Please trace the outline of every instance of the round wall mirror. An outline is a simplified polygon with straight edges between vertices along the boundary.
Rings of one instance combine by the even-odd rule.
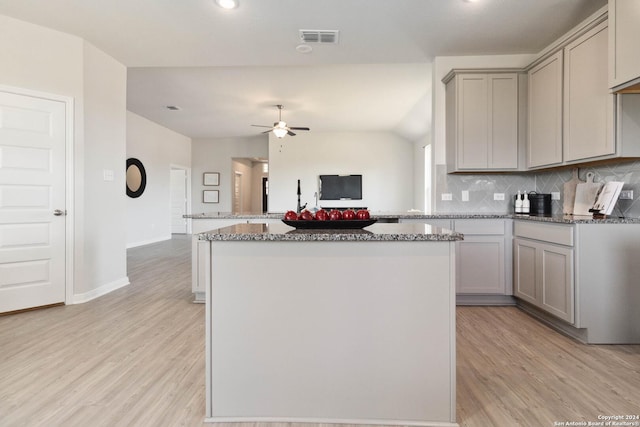
[[[141,161],[135,158],[129,158],[126,162],[126,193],[129,197],[134,198],[140,197],[144,191],[146,186],[146,172]]]

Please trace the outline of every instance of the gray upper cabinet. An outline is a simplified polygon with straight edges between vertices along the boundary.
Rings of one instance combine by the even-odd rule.
[[[640,94],[613,94],[609,91],[607,61],[610,31],[606,17],[602,17],[552,55],[533,65],[529,70],[527,165],[529,169],[544,168],[619,158],[637,158],[640,154],[638,119],[640,115]]]
[[[607,83],[608,75],[607,59],[608,45],[608,31],[606,22],[600,24],[565,47],[564,52],[564,123],[563,145],[565,163],[615,154],[614,123],[614,113],[615,95],[610,94]]]
[[[446,85],[446,123],[447,145],[447,172],[497,171],[518,170],[518,143],[519,139],[518,74],[509,72],[502,73],[484,72],[461,72],[454,70],[443,79]]]
[[[562,106],[563,84],[563,55],[560,51],[531,68],[528,73],[529,90],[528,99],[528,126],[527,163],[528,168],[546,167],[562,163]]]
[[[635,86],[638,91],[640,84],[640,57],[638,43],[640,37],[640,0],[609,0],[609,23],[610,29],[609,53],[609,87],[615,90],[623,89],[629,86]]]

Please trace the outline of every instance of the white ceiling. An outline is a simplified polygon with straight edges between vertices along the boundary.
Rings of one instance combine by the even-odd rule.
[[[128,109],[185,135],[198,138],[258,135],[261,130],[250,124],[272,124],[277,118],[276,104],[284,104],[283,119],[293,126],[310,126],[312,131],[391,130],[411,139],[426,133],[430,125],[431,85],[430,64],[434,56],[536,53],[581,21],[606,4],[606,0],[479,0],[473,3],[461,0],[241,0],[239,9],[229,11],[218,8],[212,0],[0,0],[0,13],[82,37],[128,67]],[[299,29],[340,30],[340,42],[336,45],[313,45],[312,53],[302,54],[296,51]],[[173,112],[166,110],[166,105],[178,105],[182,110]]]

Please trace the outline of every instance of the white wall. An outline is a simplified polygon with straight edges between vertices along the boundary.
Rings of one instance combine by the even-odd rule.
[[[232,163],[232,158],[267,158],[268,152],[268,141],[265,135],[252,136],[254,137],[236,138],[204,139],[193,139],[192,144],[192,213],[213,212],[232,212],[232,176],[233,172]],[[220,172],[220,186],[203,186],[203,172]],[[204,189],[218,190],[220,203],[202,203]]]
[[[126,76],[126,68],[80,38],[0,15],[0,84],[74,98],[73,157],[73,193],[72,224],[74,235],[74,260],[72,302],[85,301],[128,283],[126,275],[126,249],[122,226],[124,219],[124,179]],[[102,178],[104,169],[115,170],[114,181],[106,183]]]
[[[170,175],[171,165],[191,167],[191,139],[155,123],[127,110],[126,149],[126,158],[137,157],[142,163],[147,174],[146,189],[139,198],[126,198],[126,235],[126,247],[138,246],[171,238],[171,206]],[[119,165],[124,171],[126,159]],[[123,183],[121,192],[125,193],[125,184]]]
[[[318,176],[322,174],[363,174],[363,199],[350,201],[322,201],[319,205],[332,206],[365,206],[374,211],[405,211],[413,207],[413,144],[391,133],[383,132],[311,132],[299,133],[296,137],[280,140],[269,134],[269,211],[276,212],[295,210],[297,202],[297,179],[301,180],[302,204],[307,203],[309,208],[315,205],[314,192],[318,191]]]
[[[413,164],[414,170],[413,181],[414,185],[413,204],[413,209],[424,211],[426,207],[425,202],[425,172],[430,174],[430,170],[425,171],[425,146],[430,145],[430,134],[428,134],[413,143]]]
[[[84,254],[85,281],[76,284],[76,293],[84,294],[97,288],[117,286],[128,283],[126,268],[125,231],[122,226],[126,219],[125,202],[125,179],[124,168],[126,141],[126,67],[88,43],[84,43],[84,172],[83,177],[85,189],[84,204],[85,249]],[[104,181],[104,170],[114,171],[114,181]]]
[[[76,108],[78,100],[82,101],[82,80],[83,42],[80,38],[1,15],[0,16],[0,83],[6,85],[58,94],[76,98]]]

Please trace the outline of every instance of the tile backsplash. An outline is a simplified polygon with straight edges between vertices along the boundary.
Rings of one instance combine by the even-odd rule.
[[[562,169],[557,171],[512,173],[502,174],[478,174],[474,175],[460,174],[446,174],[446,165],[437,165],[435,187],[437,192],[434,213],[466,212],[489,213],[511,213],[513,209],[513,196],[519,191],[536,191],[540,193],[560,192],[561,199],[552,201],[552,214],[561,214],[563,202],[563,187],[565,182],[571,179],[571,169]],[[595,175],[594,182],[621,181],[625,183],[623,190],[633,190],[635,200],[618,200],[612,216],[640,217],[640,161],[626,161],[593,167],[579,167],[579,178],[584,181],[587,173],[592,171]],[[506,196],[504,201],[494,201],[494,193],[502,193]],[[449,193],[453,196],[451,201],[442,201],[442,193]],[[462,202],[462,191],[469,191],[469,201]]]

